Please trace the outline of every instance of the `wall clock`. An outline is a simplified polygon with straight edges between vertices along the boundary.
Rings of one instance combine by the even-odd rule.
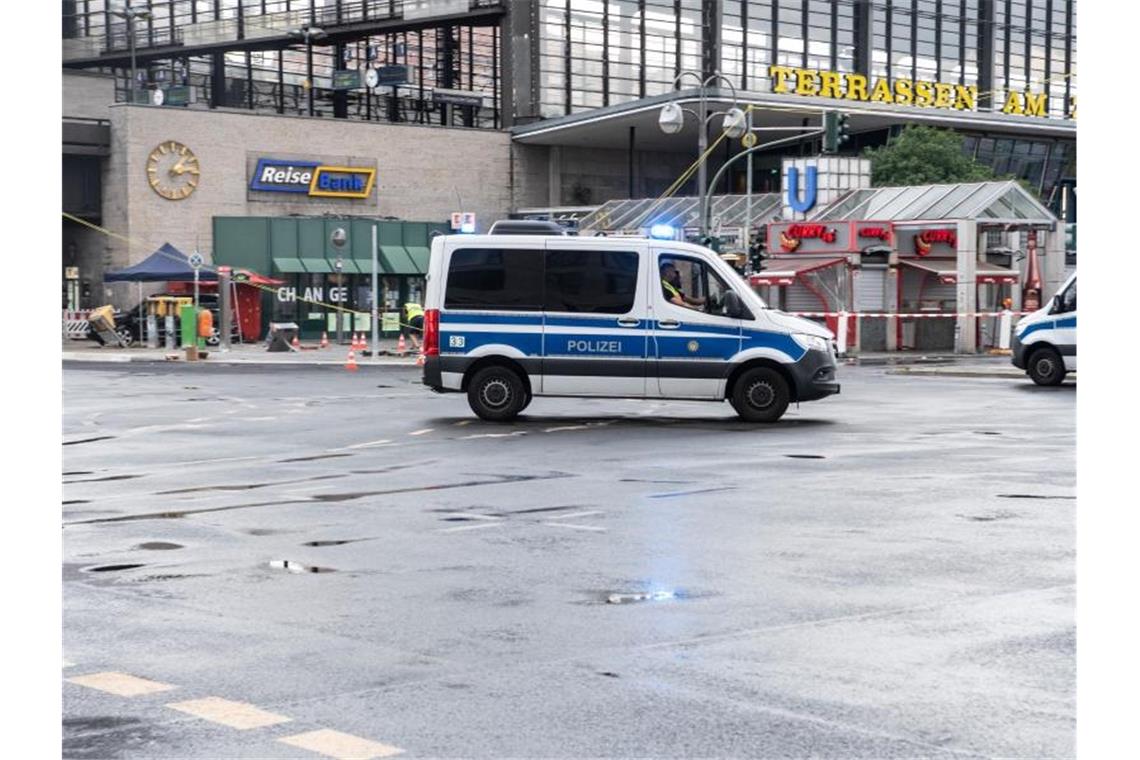
[[[200,172],[198,159],[188,147],[174,140],[169,140],[162,143],[149,153],[147,161],[147,171],[148,181],[153,190],[161,196],[170,200],[178,200],[188,197],[198,185]]]

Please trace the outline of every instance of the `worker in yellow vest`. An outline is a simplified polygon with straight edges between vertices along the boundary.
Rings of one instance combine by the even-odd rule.
[[[423,331],[424,310],[421,304],[410,302],[404,304],[403,308],[404,316],[403,323],[409,327],[409,334],[413,344],[414,349],[418,350],[421,344],[420,337]]]

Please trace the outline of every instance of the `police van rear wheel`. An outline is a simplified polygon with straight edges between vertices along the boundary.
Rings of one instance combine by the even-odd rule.
[[[1058,352],[1050,348],[1040,348],[1032,354],[1027,364],[1027,370],[1030,377],[1036,384],[1044,386],[1054,386],[1062,383],[1065,375],[1063,360]]]
[[[731,402],[740,417],[747,421],[765,423],[777,421],[785,412],[790,402],[790,392],[787,382],[779,372],[767,367],[758,367],[746,371],[739,377],[734,385]]]
[[[516,372],[504,366],[491,366],[480,370],[472,377],[468,387],[468,398],[471,409],[482,419],[490,421],[507,421],[513,419],[526,406],[528,399],[525,385]]]

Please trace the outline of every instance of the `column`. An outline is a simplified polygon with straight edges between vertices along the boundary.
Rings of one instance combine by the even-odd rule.
[[[1038,255],[1044,254],[1042,263],[1043,291],[1040,298],[1043,306],[1056,294],[1065,279],[1065,232],[1063,223],[1056,222],[1053,230],[1044,230],[1038,231],[1038,240],[1044,239],[1044,246],[1039,246]]]
[[[994,75],[995,65],[994,56],[996,27],[995,22],[995,0],[981,0],[979,5],[978,20],[978,49],[977,54],[978,76],[978,110],[993,110],[994,100],[991,92],[994,87]],[[998,107],[1000,108],[1001,102],[999,98]]]
[[[974,354],[977,349],[976,332],[977,317],[968,315],[976,314],[977,298],[976,271],[978,243],[977,223],[973,221],[958,221],[957,226],[957,306],[955,353]]]
[[[720,69],[721,53],[720,33],[722,26],[722,9],[720,0],[702,0],[702,78],[706,79]],[[720,87],[721,83],[715,83],[714,87]]]
[[[854,15],[854,45],[855,49],[854,62],[855,71],[869,77],[871,77],[873,40],[872,29],[872,0],[855,0],[853,9]]]
[[[548,171],[548,205],[551,207],[561,207],[561,146],[552,146],[549,148]]]

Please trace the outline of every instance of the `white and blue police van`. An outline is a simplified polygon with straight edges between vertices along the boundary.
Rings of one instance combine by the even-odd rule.
[[[1017,324],[1012,342],[1012,364],[1023,370],[1039,385],[1058,385],[1062,383],[1067,373],[1077,369],[1077,305],[1076,300],[1077,276],[1075,271],[1066,281],[1047,306],[1023,317]]]
[[[817,323],[770,309],[737,272],[709,249],[689,243],[634,237],[585,237],[524,233],[505,234],[437,236],[433,241],[425,297],[423,383],[438,392],[466,392],[472,410],[484,420],[505,421],[514,418],[537,396],[679,399],[730,402],[741,417],[751,422],[775,422],[790,404],[821,399],[841,390],[836,378],[836,355],[832,332]]]

